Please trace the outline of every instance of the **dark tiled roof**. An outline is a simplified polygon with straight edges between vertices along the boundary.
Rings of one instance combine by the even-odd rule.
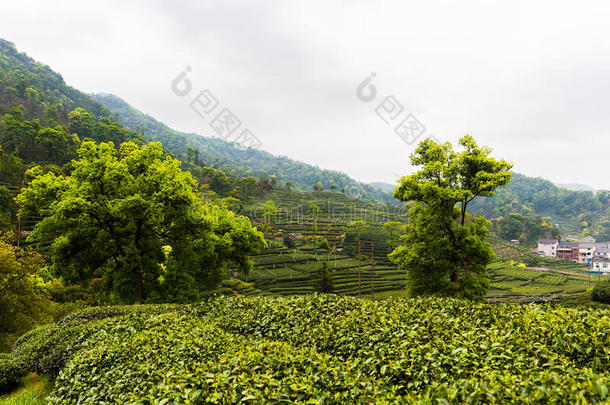
[[[558,240],[552,239],[542,239],[538,241],[539,244],[548,245],[553,244],[557,244],[558,242]]]
[[[578,242],[562,242],[561,244],[560,242],[559,248],[577,248],[578,246]]]

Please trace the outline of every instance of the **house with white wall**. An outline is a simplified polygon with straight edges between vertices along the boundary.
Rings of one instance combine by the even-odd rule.
[[[557,257],[557,250],[559,243],[559,241],[555,239],[542,239],[538,241],[538,250],[543,256],[550,257]]]
[[[605,258],[610,259],[610,246],[607,245],[609,244],[603,243],[605,244],[600,244],[596,243],[594,254],[594,258]]]
[[[595,249],[595,243],[579,243],[578,263],[585,264],[591,264],[593,260]]]
[[[592,267],[592,271],[601,273],[605,273],[610,274],[610,260],[609,258],[601,257],[594,257],[593,260]]]

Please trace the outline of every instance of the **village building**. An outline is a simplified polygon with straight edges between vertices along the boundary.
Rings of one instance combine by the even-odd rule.
[[[594,257],[592,267],[592,271],[600,273],[606,273],[610,274],[610,259],[605,257]]]
[[[588,237],[586,242],[567,242],[563,238],[561,242],[551,239],[542,239],[538,241],[538,249],[533,253],[547,257],[554,257],[575,262],[592,267],[596,261],[598,267],[604,268],[605,260],[610,260],[610,243],[606,242],[602,243],[595,243],[593,238]]]
[[[594,259],[599,258],[605,258],[610,259],[610,247],[606,244],[596,244],[596,247],[594,253]]]
[[[538,251],[542,256],[551,257],[557,257],[557,249],[559,245],[559,241],[555,239],[543,239],[538,241]]]
[[[557,258],[560,258],[566,260],[577,262],[578,260],[579,247],[577,242],[563,242],[558,245],[557,251]]]
[[[585,264],[591,264],[593,257],[593,256],[595,249],[595,243],[579,243],[578,263]]]

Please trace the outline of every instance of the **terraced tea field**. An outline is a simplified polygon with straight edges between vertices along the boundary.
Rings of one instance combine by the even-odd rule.
[[[405,210],[355,200],[340,193],[320,192],[299,192],[283,190],[275,190],[263,199],[246,207],[245,212],[256,220],[262,221],[263,211],[259,205],[269,199],[276,201],[278,211],[271,221],[274,228],[285,234],[299,235],[294,249],[286,249],[280,238],[270,241],[270,247],[254,258],[255,268],[249,276],[240,276],[240,280],[248,284],[233,284],[236,292],[242,295],[300,295],[314,292],[317,275],[323,261],[327,263],[333,278],[336,293],[348,295],[358,295],[359,287],[362,295],[370,298],[374,286],[375,298],[403,296],[406,280],[403,272],[386,258],[389,250],[385,236],[380,232],[382,224],[388,221],[404,221]],[[599,280],[596,276],[589,278],[582,266],[568,261],[541,257],[530,253],[531,247],[518,246],[494,237],[489,238],[498,259],[489,268],[491,280],[490,296],[504,295],[511,296],[582,292]],[[366,256],[361,263],[360,284],[358,278],[357,241],[344,237],[349,222],[361,220],[368,222],[371,231],[362,235],[361,254]],[[308,211],[308,206],[314,202],[320,209],[317,220],[317,236],[323,236],[328,240],[331,250],[316,248],[306,239],[314,235],[312,215]],[[375,260],[374,279],[370,263],[371,248],[374,242]],[[519,262],[530,267],[549,269],[540,271],[518,267]]]

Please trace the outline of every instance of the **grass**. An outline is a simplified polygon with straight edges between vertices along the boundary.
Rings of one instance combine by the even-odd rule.
[[[36,374],[30,374],[29,376],[25,377],[20,388],[14,392],[0,397],[0,405],[31,405],[46,404],[46,398],[50,393],[52,389],[52,384],[46,377],[40,377]]]

